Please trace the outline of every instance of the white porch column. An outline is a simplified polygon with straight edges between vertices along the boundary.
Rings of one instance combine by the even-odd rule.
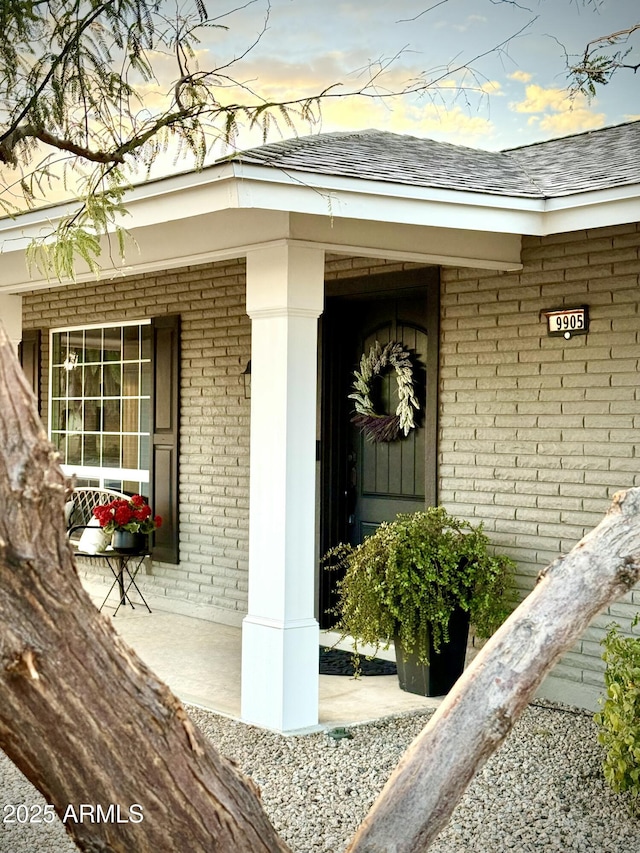
[[[16,351],[22,339],[22,296],[13,294],[0,294],[0,319],[5,330]]]
[[[247,312],[252,319],[251,391],[249,587],[248,614],[243,621],[241,711],[244,721],[280,731],[291,731],[318,725],[318,661],[319,627],[314,615],[315,471],[316,401],[318,318],[323,309],[324,251],[286,243],[252,251],[247,256]]]

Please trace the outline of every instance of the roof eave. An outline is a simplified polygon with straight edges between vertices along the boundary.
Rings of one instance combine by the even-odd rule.
[[[325,216],[419,225],[436,225],[440,227],[519,234],[532,233],[531,229],[540,227],[539,219],[544,210],[544,200],[388,182],[292,170],[285,171],[271,167],[235,163],[240,204],[244,208],[272,209]]]
[[[128,215],[121,220],[122,226],[130,229],[222,210],[238,208],[270,210],[400,223],[433,225],[474,230],[494,230],[512,234],[538,233],[545,202],[539,199],[435,188],[299,171],[284,171],[276,168],[229,162],[206,168],[201,172],[183,173],[136,186],[125,195]],[[0,220],[0,240],[14,242],[14,248],[23,248],[29,241],[50,231],[72,208],[68,202],[28,212],[13,220]]]
[[[120,224],[130,230],[236,209],[308,214],[331,219],[335,218],[517,235],[544,235],[637,221],[640,185],[623,186],[547,199],[445,189],[299,171],[284,171],[276,168],[238,162],[224,162],[197,172],[185,172],[136,186],[126,195],[128,214]],[[3,253],[23,251],[30,241],[50,231],[70,209],[67,203],[25,213],[15,220],[0,220],[0,239]]]
[[[630,184],[547,199],[543,221],[544,227],[541,236],[578,230],[607,227],[640,221],[640,184]]]

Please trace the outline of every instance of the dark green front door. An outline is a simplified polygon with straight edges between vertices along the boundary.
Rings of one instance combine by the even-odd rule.
[[[383,521],[390,521],[399,513],[410,513],[436,502],[436,440],[438,317],[438,271],[422,270],[411,273],[385,275],[360,281],[363,292],[353,292],[359,285],[351,281],[351,294],[328,299],[323,328],[322,534],[321,539],[323,551],[340,541],[358,544]],[[358,368],[361,356],[368,353],[377,340],[382,346],[390,341],[401,342],[411,353],[415,386],[420,404],[416,429],[392,442],[373,443],[352,423],[353,401],[349,400],[354,369]],[[394,412],[398,402],[396,372],[390,369],[373,385],[377,412]],[[321,572],[320,597],[320,620],[324,628],[331,624],[324,612],[334,604],[335,573]]]
[[[389,299],[371,302],[359,312],[360,326],[357,342],[357,353],[368,354],[377,341],[383,346],[391,341],[398,342],[411,352],[414,372],[414,384],[420,404],[416,427],[407,435],[390,442],[373,442],[352,423],[349,432],[350,488],[352,492],[348,522],[350,542],[357,545],[383,521],[390,521],[399,513],[414,512],[424,507],[426,487],[425,476],[426,431],[424,420],[424,408],[426,396],[426,362],[428,338],[426,330],[426,298]],[[396,372],[390,369],[375,383],[376,411],[394,413],[398,402]]]

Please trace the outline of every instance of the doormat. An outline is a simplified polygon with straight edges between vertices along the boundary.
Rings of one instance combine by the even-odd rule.
[[[345,676],[354,676],[353,656],[352,652],[320,646],[319,655],[319,674]],[[360,659],[360,672],[361,676],[393,675],[397,674],[396,664],[392,661],[376,658],[369,660],[361,654]]]

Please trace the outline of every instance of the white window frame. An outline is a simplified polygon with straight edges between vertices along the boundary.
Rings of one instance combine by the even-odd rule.
[[[62,464],[61,467],[64,474],[69,477],[74,476],[82,480],[88,479],[97,481],[98,486],[102,488],[114,481],[131,481],[149,484],[149,469],[117,468],[107,468],[103,466],[95,466],[72,464]],[[53,394],[53,336],[57,334],[79,331],[86,331],[94,329],[121,328],[129,326],[134,326],[138,327],[151,325],[151,320],[142,318],[138,320],[84,324],[52,328],[49,332],[48,391],[48,437],[52,440]]]

